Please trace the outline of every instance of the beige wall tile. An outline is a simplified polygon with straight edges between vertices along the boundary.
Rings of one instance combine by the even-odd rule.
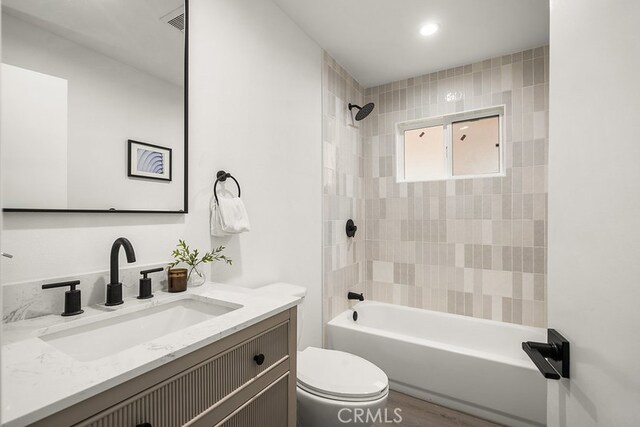
[[[548,49],[538,48],[363,90],[328,54],[324,54],[323,98],[324,102],[323,130],[324,220],[325,322],[349,305],[343,293],[351,289],[365,289],[369,299],[520,324],[546,326],[546,269],[548,126]],[[397,122],[493,105],[504,102],[507,106],[505,145],[507,177],[499,178],[396,184],[394,174],[394,130]],[[376,102],[374,112],[356,128],[350,126],[346,103]],[[344,221],[353,216],[360,228],[354,245],[349,243],[343,231]],[[447,103],[446,94],[458,91],[464,100]]]

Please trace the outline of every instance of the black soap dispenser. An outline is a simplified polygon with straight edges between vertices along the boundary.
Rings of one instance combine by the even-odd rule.
[[[139,294],[137,299],[148,299],[153,297],[152,290],[152,279],[146,276],[151,273],[163,271],[164,269],[163,267],[156,268],[142,271],[139,272],[143,275],[139,282]]]

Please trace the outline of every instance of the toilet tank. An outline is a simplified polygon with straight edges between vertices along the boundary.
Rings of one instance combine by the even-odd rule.
[[[278,296],[284,295],[303,298],[303,300],[297,307],[297,312],[298,316],[297,323],[297,335],[298,349],[300,349],[300,345],[302,334],[304,318],[304,309],[303,311],[304,298],[307,292],[306,288],[300,286],[282,282],[278,282],[255,288],[255,292],[259,294],[269,296],[269,295]]]

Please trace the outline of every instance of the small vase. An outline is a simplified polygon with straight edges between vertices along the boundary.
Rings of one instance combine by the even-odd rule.
[[[205,283],[206,279],[205,275],[196,267],[192,267],[192,268],[189,273],[188,282],[188,286],[191,287],[197,287],[202,285]]]

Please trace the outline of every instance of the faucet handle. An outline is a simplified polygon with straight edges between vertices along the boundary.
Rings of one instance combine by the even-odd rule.
[[[44,284],[42,285],[42,289],[46,289],[57,288],[61,287],[70,286],[72,291],[76,291],[75,287],[80,284],[80,280],[75,280],[73,281],[68,281],[50,284]]]
[[[160,268],[156,268],[140,271],[140,274],[143,275],[144,278],[147,278],[147,275],[151,273],[159,272],[164,270],[164,267],[158,267]]]
[[[158,268],[156,268],[140,271],[140,273],[143,277],[139,280],[139,294],[137,299],[147,299],[153,297],[152,290],[152,279],[147,277],[148,274],[162,271],[164,270],[163,266]]]
[[[71,316],[80,314],[84,312],[81,308],[81,291],[75,288],[80,284],[80,280],[74,280],[72,281],[68,281],[49,284],[43,284],[41,289],[48,289],[64,287],[69,286],[71,289],[65,292],[65,299],[64,312],[60,315],[65,316]]]

